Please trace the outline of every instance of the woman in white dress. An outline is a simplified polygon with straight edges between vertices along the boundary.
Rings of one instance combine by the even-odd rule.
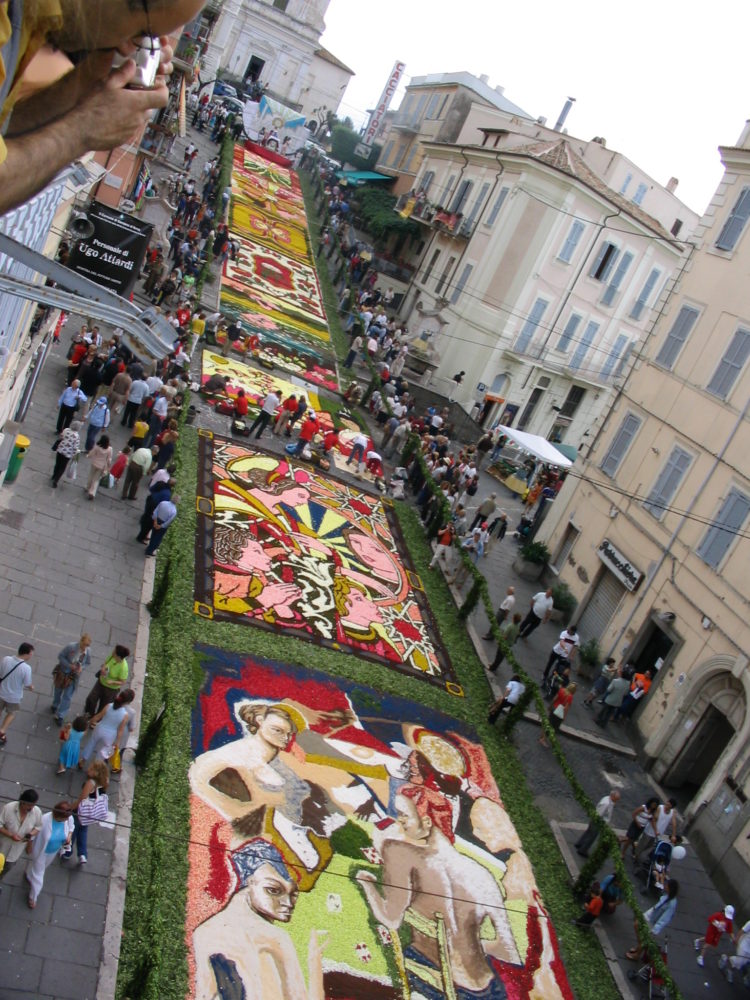
[[[27,845],[27,853],[33,858],[26,871],[26,877],[30,884],[28,904],[31,909],[35,908],[38,896],[42,888],[46,869],[59,853],[61,848],[70,847],[74,828],[73,805],[67,801],[59,801],[50,812],[43,814],[39,834]]]

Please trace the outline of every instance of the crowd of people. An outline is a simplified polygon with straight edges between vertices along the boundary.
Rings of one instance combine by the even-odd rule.
[[[79,868],[88,862],[88,827],[107,820],[109,813],[108,788],[111,775],[121,771],[121,754],[134,723],[134,691],[128,686],[130,649],[118,644],[100,664],[82,709],[73,719],[67,718],[80,683],[92,672],[91,636],[84,634],[59,650],[52,675],[53,695],[50,710],[59,729],[58,736],[50,746],[51,774],[62,775],[70,768],[80,769],[85,776],[80,791],[75,798],[61,798],[45,813],[38,807],[39,793],[35,788],[23,788],[16,801],[7,802],[0,811],[0,880],[20,862],[26,862],[25,877],[28,883],[28,907],[34,909],[43,886],[46,868],[58,857],[63,861],[71,860],[75,848]],[[19,710],[26,691],[34,692],[31,662],[36,652],[31,642],[21,642],[15,655],[5,656],[0,663],[0,746],[7,743],[7,732]]]

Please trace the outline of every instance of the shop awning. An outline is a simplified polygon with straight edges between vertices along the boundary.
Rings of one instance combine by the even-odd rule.
[[[568,468],[572,466],[573,462],[563,454],[558,448],[541,436],[527,433],[508,427],[502,427],[498,429],[520,448],[544,463],[561,468]]]
[[[335,174],[339,179],[348,183],[357,184],[371,181],[375,182],[382,181],[392,181],[392,177],[372,171],[340,170]]]
[[[571,460],[571,462],[574,462],[578,456],[578,451],[577,447],[560,443],[553,443],[553,447],[560,451],[563,455]]]

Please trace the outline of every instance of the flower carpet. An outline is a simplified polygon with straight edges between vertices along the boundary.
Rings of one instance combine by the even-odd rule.
[[[355,653],[436,684],[453,694],[462,695],[447,652],[442,645],[419,578],[412,570],[389,501],[317,472],[308,465],[202,432],[199,452],[195,592],[195,610],[201,617],[245,623]]]
[[[191,998],[350,998],[356,1000],[507,998],[572,999],[554,930],[537,887],[534,872],[503,805],[483,749],[471,729],[439,712],[352,682],[302,668],[200,646],[196,650],[204,678],[192,719],[191,827],[186,934]]]
[[[320,288],[310,249],[304,205],[298,179],[293,171],[237,146],[234,151],[230,216],[230,231],[240,244],[237,260],[228,260],[224,266],[220,302],[222,311],[234,317],[259,313],[275,323],[283,324],[326,342],[330,339]]]
[[[301,387],[279,377],[265,369],[253,367],[233,358],[226,357],[204,350],[202,357],[202,368],[201,381],[203,385],[213,375],[217,373],[229,375],[231,380],[227,388],[228,396],[235,397],[238,389],[243,387],[251,407],[259,409],[266,395],[272,390],[281,395],[282,401],[288,399],[291,394],[300,395]],[[322,429],[328,429],[334,425],[330,413],[321,408],[319,396],[306,388],[304,392],[310,407],[314,410]]]

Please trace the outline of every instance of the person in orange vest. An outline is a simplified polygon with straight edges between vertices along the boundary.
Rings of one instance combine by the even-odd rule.
[[[630,718],[637,707],[640,701],[648,692],[652,683],[652,674],[651,670],[647,670],[642,674],[636,674],[631,684],[630,690],[623,700],[620,706],[614,714],[613,721],[617,722],[624,718]]]

